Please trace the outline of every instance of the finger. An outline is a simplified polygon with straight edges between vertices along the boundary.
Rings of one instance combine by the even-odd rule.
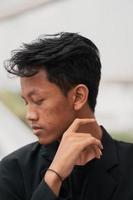
[[[93,150],[94,148],[96,158],[100,159],[101,155],[102,157],[102,151],[99,149],[100,148],[95,145],[93,147]]]
[[[92,136],[91,134],[87,133],[77,133],[79,134],[74,134],[73,137],[73,141],[76,142],[76,141],[79,142],[77,141],[81,142],[84,141],[82,142],[87,141],[89,142],[90,139],[90,143],[93,145],[94,144],[95,146],[95,144],[101,149],[103,149],[103,146],[100,140]]]
[[[95,158],[100,159],[102,155],[102,151],[100,150],[98,146],[94,145],[92,145],[90,146],[85,149],[84,148],[84,152],[87,156],[88,153],[88,158],[90,158],[90,155],[94,157]]]
[[[85,149],[89,148],[93,149],[94,146],[97,146],[97,148],[102,149],[103,149],[101,142],[101,141],[93,137],[85,137],[87,138],[83,137],[75,137],[74,140],[74,142],[78,149],[79,147],[80,149],[80,151],[84,151]]]
[[[93,118],[88,118],[82,119],[78,118],[76,119],[75,119],[71,125],[67,130],[69,132],[76,132],[80,125],[83,125],[89,123],[87,124],[92,123],[93,123],[97,121]]]

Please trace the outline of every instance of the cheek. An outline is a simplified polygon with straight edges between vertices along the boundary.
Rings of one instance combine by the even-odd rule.
[[[41,112],[41,121],[43,121],[47,129],[63,129],[67,128],[67,127],[74,119],[74,112],[72,108],[68,103],[64,101],[65,102],[55,102],[51,104],[50,103],[46,105],[45,104],[45,108],[43,107],[40,112]]]
[[[63,120],[65,119],[66,120],[70,117],[71,117],[72,114],[73,116],[73,112],[74,112],[72,107],[71,107],[67,101],[66,102],[64,101],[65,102],[60,102],[54,106],[53,110],[52,108],[52,113],[54,113],[54,116],[62,121]]]
[[[44,116],[49,117],[51,118],[52,116],[56,117],[60,117],[60,115],[62,116],[66,113],[72,112],[73,108],[72,110],[72,106],[70,106],[68,101],[65,99],[63,98],[59,100],[57,99],[53,100],[53,99],[50,100],[45,102],[44,105],[43,104],[40,110],[43,116],[44,113]]]

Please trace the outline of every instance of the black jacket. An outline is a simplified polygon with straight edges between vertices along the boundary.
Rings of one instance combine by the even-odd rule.
[[[0,200],[56,200],[54,199],[63,200],[61,199],[70,200],[133,200],[133,144],[130,144],[113,140],[103,128],[103,136],[102,141],[104,148],[103,155],[100,160],[94,159],[86,164],[85,166],[76,166],[69,177],[64,181],[58,199],[54,194],[48,186],[44,181],[43,178],[45,171],[48,167],[53,159],[59,143],[55,142],[51,145],[43,146],[36,142],[28,145],[18,150],[7,156],[1,161],[0,166]]]

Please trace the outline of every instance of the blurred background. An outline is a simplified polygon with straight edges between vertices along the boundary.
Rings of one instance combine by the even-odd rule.
[[[15,78],[10,78],[5,71],[3,67],[4,60],[8,59],[12,50],[17,48],[24,42],[29,42],[37,38],[39,35],[55,33],[63,31],[77,32],[91,39],[98,47],[101,53],[102,71],[102,78],[96,110],[96,116],[100,124],[102,124],[112,135],[115,138],[126,141],[133,142],[133,69],[132,49],[133,45],[133,0],[100,0],[31,0],[0,0],[0,159],[4,156],[18,148],[33,141],[37,140],[32,133],[25,121],[25,108],[19,95],[20,90],[19,83],[19,79]]]

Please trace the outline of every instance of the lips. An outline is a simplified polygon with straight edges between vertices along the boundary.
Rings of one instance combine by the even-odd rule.
[[[42,129],[41,127],[36,125],[32,125],[31,127],[35,135],[39,135]]]

